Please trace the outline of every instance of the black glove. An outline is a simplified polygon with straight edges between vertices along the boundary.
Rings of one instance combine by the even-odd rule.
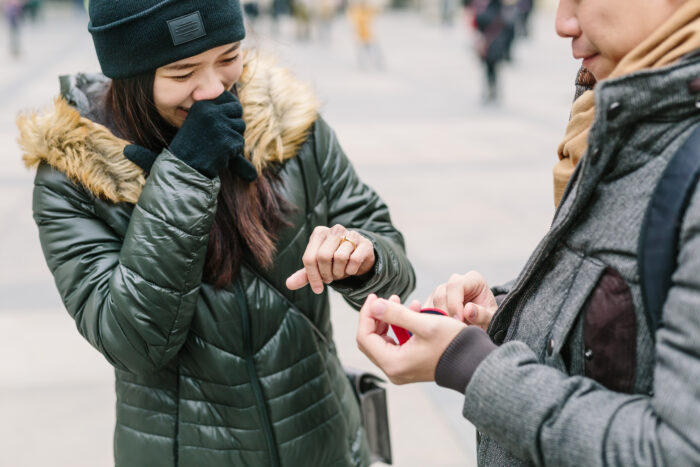
[[[170,144],[170,149],[177,157],[209,178],[215,178],[221,169],[228,165],[229,159],[243,152],[244,143],[243,134],[245,130],[245,124],[242,119],[242,108],[237,98],[230,91],[224,91],[220,96],[213,100],[195,102],[190,108],[187,117]]]
[[[185,121],[170,144],[170,149],[173,154],[187,164],[209,178],[215,178],[223,167],[229,166],[231,170],[245,180],[252,181],[257,178],[257,170],[243,155],[245,124],[242,119],[242,108],[237,98],[227,90],[215,99],[207,101],[199,101],[192,105]],[[135,145],[129,145],[123,150],[126,157],[149,173],[157,155],[148,149]]]

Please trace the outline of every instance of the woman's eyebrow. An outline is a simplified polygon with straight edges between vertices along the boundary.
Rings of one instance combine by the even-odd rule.
[[[200,63],[177,63],[175,64],[167,65],[163,67],[164,70],[173,71],[187,69],[195,67]],[[236,50],[240,47],[240,42],[235,44],[229,49],[221,54],[220,56],[226,55]]]
[[[231,48],[221,54],[220,56],[226,55],[236,50],[240,47],[240,42],[239,42],[235,44],[231,47]]]
[[[174,64],[168,65],[163,67],[164,70],[181,70],[195,67],[199,64],[197,63],[183,63],[179,64]]]

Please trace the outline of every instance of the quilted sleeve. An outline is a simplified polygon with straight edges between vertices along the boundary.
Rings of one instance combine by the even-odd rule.
[[[319,118],[315,125],[315,151],[322,184],[328,201],[328,226],[340,224],[363,235],[371,240],[374,245],[376,260],[374,269],[361,278],[351,278],[341,281],[334,282],[331,286],[342,294],[350,305],[358,309],[371,292],[386,297],[397,293],[404,301],[413,290],[415,285],[415,274],[406,254],[403,236],[392,223],[388,208],[373,189],[362,182],[341,147],[334,133],[324,120]]]
[[[186,338],[198,297],[210,227],[215,213],[219,179],[210,180],[189,167],[165,150],[157,160],[131,216],[126,234],[122,238],[94,212],[94,199],[85,189],[71,182],[61,173],[44,164],[39,167],[35,182],[33,209],[45,258],[67,310],[74,319],[80,333],[117,368],[134,372],[154,372],[162,368],[176,355]]]

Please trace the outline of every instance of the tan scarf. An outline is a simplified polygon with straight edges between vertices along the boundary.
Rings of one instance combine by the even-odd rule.
[[[615,78],[645,69],[659,68],[674,63],[682,57],[700,47],[700,0],[688,0],[661,26],[649,37],[631,51],[622,59],[611,73],[608,79]],[[553,168],[555,205],[559,204],[565,188],[575,167],[587,148],[589,131],[595,117],[595,102],[594,91],[590,90],[583,93],[573,104],[571,115],[564,138],[558,148],[559,161]]]

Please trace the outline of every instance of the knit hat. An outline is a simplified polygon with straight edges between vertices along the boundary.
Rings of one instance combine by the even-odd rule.
[[[107,77],[120,78],[138,75],[176,61],[198,54],[215,47],[242,40],[245,36],[244,22],[239,0],[90,0],[88,29],[92,36],[102,71]]]

